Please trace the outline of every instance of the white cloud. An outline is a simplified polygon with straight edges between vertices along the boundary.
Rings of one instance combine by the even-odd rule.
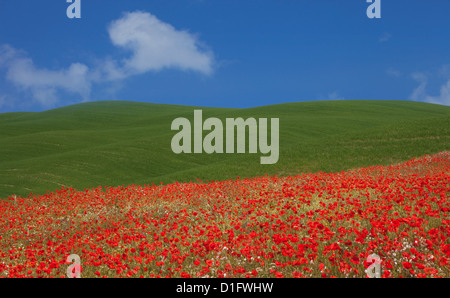
[[[7,96],[5,95],[1,95],[0,93],[0,108],[4,107],[8,103],[7,100]]]
[[[410,99],[417,101],[423,101],[426,96],[426,88],[428,83],[428,79],[426,75],[422,73],[417,72],[412,74],[412,78],[418,82],[419,82],[419,86],[413,90],[412,94],[410,95]]]
[[[423,101],[436,104],[446,105],[450,105],[450,79],[446,80],[448,81],[442,85],[440,89],[440,94],[437,96],[432,96],[428,94],[426,90],[428,83],[428,77],[423,73],[419,73],[417,72],[412,74],[413,79],[419,82],[419,86],[415,88],[410,96],[410,99],[418,101]]]
[[[12,59],[22,53],[18,51],[9,45],[0,45],[0,66],[5,65]]]
[[[112,43],[116,46],[129,50],[132,54],[126,59],[120,60],[109,57],[99,59],[97,65],[90,67],[81,63],[73,63],[66,68],[54,70],[37,67],[32,60],[23,52],[8,45],[0,45],[0,66],[6,67],[6,79],[22,90],[31,92],[34,100],[47,108],[57,103],[62,91],[78,96],[84,101],[89,99],[92,85],[96,83],[113,82],[118,85],[119,81],[131,76],[145,73],[151,71],[159,71],[166,68],[195,71],[208,75],[212,73],[214,60],[212,51],[201,50],[201,45],[195,36],[185,31],[179,31],[169,24],[163,22],[150,13],[137,11],[125,13],[122,18],[112,22],[108,28],[109,35]]]
[[[0,94],[0,108],[11,107],[9,108],[14,107],[14,102],[15,102],[14,98],[7,94]]]
[[[131,57],[123,61],[123,71],[125,75],[139,74],[151,71],[157,71],[167,68],[176,68],[184,70],[189,70],[198,71],[205,74],[210,74],[212,71],[213,55],[210,51],[201,51],[199,42],[196,37],[186,31],[179,31],[169,24],[162,22],[151,13],[139,12],[126,13],[122,18],[111,23],[108,29],[111,40],[114,45],[128,49],[132,52]]]
[[[340,96],[338,92],[336,90],[335,92],[329,93],[328,96],[328,100],[344,100],[344,97]]]
[[[75,63],[71,64],[67,69],[54,70],[42,69],[36,68],[32,60],[26,57],[22,52],[15,49],[8,45],[4,45],[0,47],[0,63],[7,67],[6,78],[20,89],[31,91],[32,97],[42,105],[47,107],[52,106],[58,101],[57,90],[63,90],[74,94],[78,94],[83,100],[87,100],[90,93],[91,83],[88,79],[89,68],[85,64]]]
[[[445,83],[447,84],[442,85],[440,89],[440,94],[437,96],[427,96],[425,100],[428,102],[437,104],[448,105],[450,106],[450,79]]]

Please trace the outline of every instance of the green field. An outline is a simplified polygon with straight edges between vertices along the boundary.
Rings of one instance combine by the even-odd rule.
[[[391,164],[427,154],[431,154],[450,149],[450,107],[409,101],[389,101],[353,100],[291,103],[244,109],[203,108],[203,120],[210,117],[227,118],[280,118],[280,161],[273,165],[260,165],[260,154],[174,154],[171,149],[171,140],[176,132],[171,131],[171,122],[178,117],[193,119],[193,111],[196,107],[118,101],[109,101],[85,103],[37,113],[12,113],[0,114],[0,199],[13,194],[25,196],[31,193],[43,194],[65,186],[81,189],[100,186],[181,182],[231,179],[266,175],[291,175],[303,172],[334,172],[362,166]]]

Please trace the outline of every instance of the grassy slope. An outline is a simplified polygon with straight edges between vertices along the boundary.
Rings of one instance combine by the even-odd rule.
[[[204,119],[211,117],[225,118],[230,117],[280,118],[280,161],[274,165],[259,165],[260,154],[208,154],[175,155],[169,146],[174,133],[170,129],[171,122],[178,117],[193,118],[194,107],[128,102],[97,102],[81,104],[38,113],[16,113],[0,114],[0,197],[6,197],[11,194],[26,195],[30,193],[44,193],[59,188],[64,185],[81,189],[101,185],[112,185],[146,184],[163,182],[203,180],[217,180],[271,174],[293,174],[312,171],[340,171],[354,167],[392,163],[423,155],[450,149],[450,107],[406,101],[328,101],[292,103],[245,109],[202,108]]]

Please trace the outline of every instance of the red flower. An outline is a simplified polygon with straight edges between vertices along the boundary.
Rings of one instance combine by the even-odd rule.
[[[415,263],[415,266],[420,269],[424,269],[425,268],[424,264],[420,263]]]
[[[403,266],[405,269],[409,269],[412,268],[412,264],[406,261],[402,262]]]

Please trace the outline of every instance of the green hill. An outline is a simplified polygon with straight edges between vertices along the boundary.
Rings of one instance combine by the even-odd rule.
[[[26,196],[30,193],[42,194],[59,188],[63,185],[81,189],[100,185],[104,186],[180,182],[232,179],[238,176],[242,177],[322,171],[331,172],[346,170],[355,167],[390,164],[426,154],[431,154],[450,149],[450,107],[409,101],[387,101],[354,100],[346,101],[299,102],[244,109],[202,108],[204,119],[211,117],[226,118],[280,118],[280,161],[273,165],[260,165],[260,154],[174,154],[171,149],[171,140],[175,133],[170,129],[172,121],[179,117],[193,118],[194,107],[118,101],[109,101],[85,103],[37,113],[12,113],[0,114],[0,199],[13,194]]]

